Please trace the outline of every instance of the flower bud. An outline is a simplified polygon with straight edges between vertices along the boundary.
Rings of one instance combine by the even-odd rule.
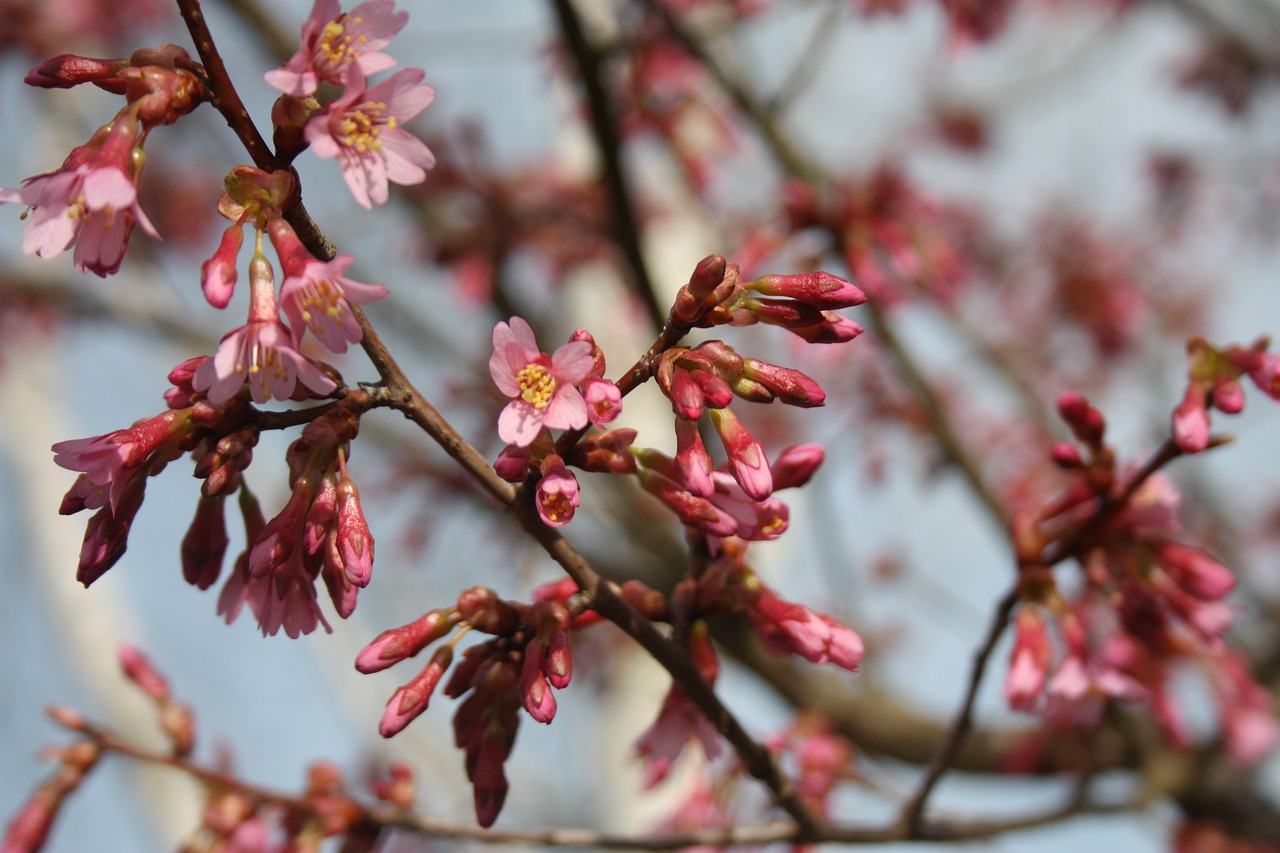
[[[355,668],[362,673],[368,674],[385,669],[415,655],[429,644],[443,637],[453,630],[460,620],[459,614],[455,608],[431,610],[410,624],[385,631],[361,651],[355,662]]]
[[[861,305],[867,300],[865,294],[853,284],[829,273],[819,271],[792,275],[766,275],[744,285],[747,289],[769,296],[787,297],[818,309],[831,310]]]
[[[771,466],[774,490],[804,486],[812,477],[825,458],[824,448],[820,444],[811,443],[786,447],[778,456]]]
[[[635,458],[628,450],[636,437],[637,431],[633,429],[617,429],[602,433],[593,434],[584,438],[568,452],[565,461],[569,464],[586,471],[596,473],[630,474],[635,472],[636,464]]]
[[[435,651],[426,667],[410,682],[396,690],[388,702],[379,726],[379,732],[385,739],[394,736],[427,708],[431,697],[442,676],[452,662],[453,648],[446,644]]]

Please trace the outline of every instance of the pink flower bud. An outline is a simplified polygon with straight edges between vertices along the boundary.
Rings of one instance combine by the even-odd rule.
[[[1218,377],[1215,381],[1212,394],[1212,400],[1214,407],[1227,414],[1238,414],[1243,410],[1245,402],[1242,387],[1237,379],[1224,377]]]
[[[702,441],[697,423],[677,418],[675,424],[677,447],[675,466],[679,474],[680,481],[689,492],[700,497],[710,497],[715,491],[715,485],[710,476],[713,466],[713,462]]]
[[[243,241],[243,226],[237,223],[231,225],[224,231],[219,246],[214,255],[204,262],[201,269],[202,285],[206,299],[213,307],[221,309],[226,307],[231,300],[238,277],[237,262],[238,254]]]
[[[551,685],[557,689],[564,689],[570,682],[572,674],[572,658],[568,640],[568,633],[564,630],[555,630],[550,636],[543,664],[543,671]]]
[[[1079,451],[1074,445],[1063,442],[1057,442],[1050,447],[1050,458],[1058,467],[1068,470],[1076,469],[1082,467],[1084,462]]]
[[[1228,568],[1210,557],[1200,549],[1170,542],[1160,545],[1156,551],[1156,560],[1173,578],[1176,583],[1193,596],[1205,600],[1219,600],[1235,589],[1236,577]]]
[[[567,463],[586,471],[597,473],[626,474],[634,473],[636,469],[636,458],[628,451],[638,433],[633,429],[617,429],[602,433],[594,434],[586,437],[571,449],[566,458]]]
[[[692,273],[687,286],[691,295],[698,300],[702,300],[713,293],[718,286],[723,282],[727,271],[727,264],[725,258],[719,255],[710,255],[699,262]]]
[[[124,674],[155,702],[167,701],[170,695],[168,682],[154,667],[147,657],[133,646],[121,645],[118,650],[118,657]]]
[[[811,443],[789,447],[783,450],[771,466],[774,490],[804,486],[812,477],[825,458],[825,451],[821,445]]]
[[[115,94],[123,94],[123,83],[114,77],[130,63],[125,59],[97,59],[69,54],[63,54],[44,61],[30,71],[23,80],[28,85],[43,88],[69,88],[84,83],[93,83]]]
[[[674,412],[679,417],[692,421],[698,420],[701,416],[705,402],[703,392],[688,371],[676,369],[672,377],[671,386],[667,396],[671,399]]]
[[[1174,409],[1172,417],[1172,434],[1177,447],[1185,453],[1198,453],[1208,448],[1210,439],[1210,422],[1206,404],[1204,389],[1197,382],[1190,382],[1181,403]]]
[[[530,473],[529,456],[528,448],[512,444],[503,448],[494,463],[495,472],[503,479],[510,483],[523,483]]]
[[[524,659],[517,687],[524,708],[535,721],[548,724],[553,720],[557,709],[557,704],[549,684],[543,672],[546,646],[542,640],[536,638],[527,644],[524,654]]]
[[[734,395],[732,389],[727,382],[712,372],[701,370],[696,370],[689,373],[693,381],[700,389],[706,406],[714,408],[725,408],[733,401]]]
[[[762,446],[729,409],[712,409],[710,412],[712,423],[723,444],[729,460],[729,468],[734,478],[748,496],[756,500],[763,500],[773,492],[772,476]]]
[[[445,645],[435,651],[426,667],[410,682],[396,690],[389,701],[379,725],[379,732],[385,738],[391,738],[427,709],[431,696],[444,673],[452,662],[453,646]]]
[[[788,297],[819,309],[834,310],[863,304],[866,300],[865,294],[850,282],[828,273],[820,271],[793,275],[766,275],[744,285],[747,289],[769,296]]]
[[[1091,406],[1083,395],[1077,392],[1065,392],[1058,397],[1057,406],[1060,415],[1072,430],[1077,439],[1093,448],[1100,448],[1105,430],[1105,422],[1100,412]]]
[[[229,541],[226,530],[224,509],[225,495],[206,497],[202,495],[198,500],[196,513],[192,523],[181,544],[181,557],[184,580],[202,590],[210,588],[218,579]]]
[[[0,850],[4,853],[38,853],[44,846],[61,804],[61,795],[43,786],[36,790],[12,818],[0,843]]]
[[[362,588],[370,582],[374,552],[374,542],[360,504],[358,488],[350,478],[343,476],[337,485],[336,528],[337,544],[346,578],[350,583]]]
[[[570,342],[577,341],[584,341],[590,345],[593,359],[591,371],[588,375],[588,381],[592,378],[600,379],[604,376],[606,365],[604,353],[588,330],[579,328],[569,338]]]
[[[385,669],[415,655],[429,644],[447,635],[461,620],[456,608],[431,610],[412,623],[385,631],[361,651],[355,662],[355,668],[362,673],[368,674]]]
[[[598,426],[612,422],[622,412],[621,393],[618,387],[611,381],[595,378],[587,378],[583,388],[583,395],[587,408],[587,415],[590,422]]]
[[[694,495],[666,477],[641,467],[637,471],[642,487],[660,500],[672,510],[683,524],[717,536],[730,536],[738,532],[739,524],[734,517],[712,504],[708,499]]]
[[[825,400],[825,392],[815,381],[800,371],[749,358],[744,360],[744,376],[762,384],[778,396],[784,404],[802,407],[821,407]]]
[[[76,577],[86,588],[99,578],[121,558],[127,549],[128,533],[143,499],[145,480],[138,478],[131,478],[127,487],[123,490],[115,507],[105,506],[91,518],[87,526],[79,558]]]

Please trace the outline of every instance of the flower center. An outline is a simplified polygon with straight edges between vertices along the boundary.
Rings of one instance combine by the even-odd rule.
[[[556,390],[556,380],[543,366],[536,364],[529,364],[517,373],[517,377],[521,390],[521,399],[539,409],[543,409],[548,406]]]
[[[379,137],[384,126],[394,128],[397,124],[394,116],[383,116],[383,112],[387,109],[387,103],[368,101],[351,111],[345,113],[339,125],[339,131],[344,146],[356,149],[359,153],[378,152],[382,147],[382,142]]]
[[[550,523],[572,518],[575,509],[570,499],[562,493],[556,493],[544,497],[541,502],[544,516]]]
[[[361,53],[355,49],[357,43],[367,42],[367,37],[359,34],[354,40],[347,30],[348,15],[345,13],[325,26],[317,46],[325,55],[329,61],[335,64],[347,64]],[[355,25],[363,24],[363,18],[349,19]]]

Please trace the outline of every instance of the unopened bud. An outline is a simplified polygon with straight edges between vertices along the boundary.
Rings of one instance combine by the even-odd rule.
[[[379,726],[379,732],[385,739],[394,736],[427,708],[431,697],[442,676],[452,662],[453,648],[446,644],[435,651],[426,667],[410,682],[396,690],[389,701]]]
[[[97,59],[69,54],[63,54],[44,61],[30,71],[24,79],[25,84],[43,88],[69,88],[86,82],[95,84],[115,94],[123,94],[125,84],[115,77],[120,70],[129,66],[128,59]]]
[[[432,610],[409,624],[385,631],[361,651],[354,664],[358,671],[367,674],[383,670],[415,655],[432,642],[446,636],[457,624],[460,619],[455,608]]]
[[[866,301],[866,296],[859,288],[844,279],[829,273],[819,271],[792,275],[767,275],[745,284],[746,288],[768,296],[787,297],[820,309],[831,310],[861,305]]]
[[[167,679],[157,671],[147,657],[140,651],[130,645],[121,645],[118,650],[118,658],[125,675],[153,700],[157,702],[168,701],[170,694]]]

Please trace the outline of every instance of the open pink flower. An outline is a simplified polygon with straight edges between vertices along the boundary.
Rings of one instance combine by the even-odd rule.
[[[253,401],[261,403],[270,397],[290,399],[298,382],[317,394],[325,394],[335,389],[336,383],[297,350],[291,331],[279,320],[272,269],[262,250],[260,233],[257,250],[250,266],[251,305],[248,322],[224,337],[215,355],[198,367],[193,378],[193,388],[206,393],[210,403],[219,404],[232,398],[247,381]]]
[[[356,64],[366,76],[385,70],[396,64],[396,59],[380,52],[404,26],[408,18],[408,12],[394,10],[394,0],[370,0],[357,6],[350,13],[341,13],[338,0],[316,0],[309,16],[302,26],[302,42],[297,52],[281,67],[267,73],[265,78],[269,85],[289,95],[305,97],[314,93],[321,80],[341,85],[347,82],[351,65]]]
[[[75,245],[74,264],[79,272],[89,271],[103,277],[118,271],[134,225],[139,223],[150,236],[159,236],[137,202],[137,182],[140,167],[134,157],[140,126],[135,117],[125,112],[111,124],[101,129],[90,142],[73,150],[59,170],[28,179],[20,189],[0,188],[0,203],[21,203],[32,209],[23,237],[23,251],[47,259]]]
[[[489,363],[492,378],[502,392],[513,399],[499,416],[498,429],[502,441],[522,447],[531,444],[543,426],[551,428],[578,429],[588,423],[587,407],[582,395],[575,386],[588,376],[592,367],[592,348],[585,341],[572,341],[560,347],[551,356],[540,351],[531,328],[522,318],[512,316],[510,324],[499,322],[493,332],[494,351]]]
[[[420,69],[404,69],[371,88],[366,88],[365,74],[358,65],[351,65],[344,94],[328,106],[327,110],[311,119],[303,133],[317,156],[337,159],[345,180],[357,202],[367,208],[388,201],[388,181],[403,185],[418,184],[426,179],[426,170],[435,165],[435,157],[422,141],[400,126],[424,110],[434,99],[434,88],[421,83],[425,73]]]
[[[290,322],[295,347],[299,344],[304,329],[309,330],[329,350],[336,353],[346,352],[348,343],[360,343],[363,332],[350,309],[350,304],[364,304],[385,298],[389,291],[382,285],[357,282],[342,275],[355,259],[349,254],[340,255],[327,262],[319,261],[307,251],[289,225],[283,219],[275,219],[269,225],[270,236],[280,258],[285,278],[280,290],[280,303]]]

